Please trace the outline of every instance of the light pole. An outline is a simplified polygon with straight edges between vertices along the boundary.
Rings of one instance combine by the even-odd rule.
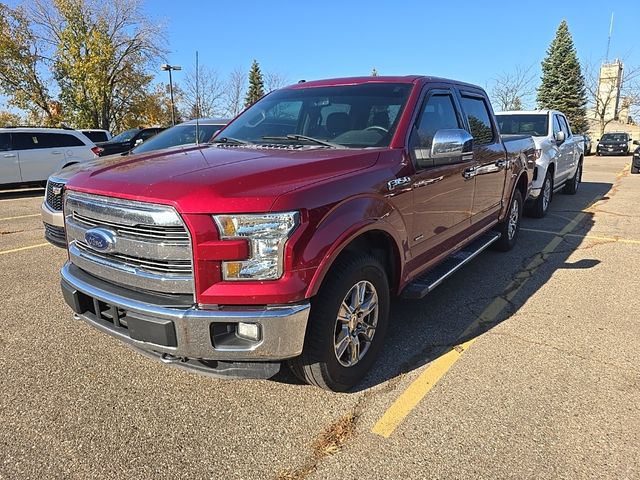
[[[169,72],[170,94],[171,108],[171,113],[172,125],[175,125],[175,113],[174,102],[172,82],[172,70],[178,71],[181,70],[181,66],[177,65],[161,64],[161,70]]]

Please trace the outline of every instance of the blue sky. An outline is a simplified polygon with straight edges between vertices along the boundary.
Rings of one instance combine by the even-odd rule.
[[[530,68],[536,84],[539,80],[540,64],[561,20],[566,18],[581,62],[599,65],[605,57],[611,12],[615,12],[614,26],[609,58],[622,58],[629,65],[640,66],[639,10],[637,0],[582,1],[518,0],[510,2],[435,2],[410,0],[378,1],[326,0],[319,2],[236,0],[180,0],[144,0],[144,8],[153,19],[165,25],[169,53],[166,62],[183,67],[183,72],[175,72],[174,80],[179,83],[186,70],[195,66],[195,50],[199,51],[200,63],[216,71],[223,81],[235,67],[247,71],[255,57],[263,71],[277,72],[290,82],[344,76],[368,75],[374,66],[381,75],[425,74],[453,78],[488,87],[497,75],[513,72],[517,67]],[[167,82],[167,74],[158,69],[156,81]],[[21,0],[9,0],[9,4],[18,4]],[[530,98],[527,107],[534,107]]]
[[[539,76],[540,64],[561,20],[567,19],[580,60],[599,64],[605,56],[611,12],[615,12],[610,58],[619,57],[634,65],[640,64],[640,38],[638,34],[638,3],[630,1],[586,2],[561,2],[548,0],[501,2],[435,2],[402,0],[388,1],[347,1],[298,2],[220,1],[200,2],[184,0],[178,4],[172,0],[154,0],[147,3],[148,12],[167,26],[170,53],[167,61],[188,68],[194,64],[195,50],[199,51],[200,63],[215,70],[223,77],[237,66],[247,71],[253,58],[257,59],[264,71],[276,71],[292,81],[343,76],[368,75],[374,66],[380,74],[426,74],[454,78],[485,86],[500,73],[513,71],[516,66],[529,67]]]

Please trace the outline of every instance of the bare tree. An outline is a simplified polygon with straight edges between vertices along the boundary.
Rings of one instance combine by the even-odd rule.
[[[624,66],[619,87],[619,97],[617,88],[602,88],[600,77],[600,67],[592,62],[585,62],[585,84],[589,98],[589,117],[595,120],[598,131],[598,137],[602,136],[605,132],[607,125],[618,118],[619,108],[611,114],[612,110],[616,110],[616,101],[621,100],[620,106],[625,108],[632,116],[640,106],[640,66],[631,66],[622,62]]]
[[[244,109],[244,100],[247,81],[247,75],[241,68],[235,68],[230,74],[225,89],[224,100],[224,111],[227,116],[234,117]]]
[[[286,76],[278,72],[270,71],[263,74],[263,77],[265,85],[265,91],[268,93],[274,90],[287,86],[290,82]]]
[[[535,91],[533,84],[535,79],[535,74],[531,72],[532,66],[526,67],[516,66],[513,72],[504,72],[492,80],[491,93],[492,103],[501,111],[522,109],[524,104],[528,104]]]
[[[225,86],[216,71],[200,64],[198,71],[198,85],[196,90],[196,74],[195,69],[187,72],[184,78],[182,86],[184,93],[184,117],[192,119],[198,117],[211,117],[222,116],[224,111]]]

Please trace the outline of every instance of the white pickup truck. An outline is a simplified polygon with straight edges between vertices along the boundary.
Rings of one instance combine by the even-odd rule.
[[[526,206],[526,210],[529,215],[536,217],[545,217],[554,192],[561,189],[568,194],[575,194],[581,181],[584,152],[584,142],[582,138],[574,137],[568,121],[563,113],[555,110],[538,110],[536,111],[512,111],[500,112],[496,114],[498,125],[503,136],[516,135],[532,135],[536,148],[536,165],[533,176],[533,185]]]

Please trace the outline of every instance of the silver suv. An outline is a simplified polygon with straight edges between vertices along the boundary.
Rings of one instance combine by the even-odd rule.
[[[38,183],[44,183],[51,174],[71,164],[87,161],[96,158],[99,150],[91,140],[81,133],[72,129],[62,129],[35,127],[6,127],[0,129],[0,185]]]

